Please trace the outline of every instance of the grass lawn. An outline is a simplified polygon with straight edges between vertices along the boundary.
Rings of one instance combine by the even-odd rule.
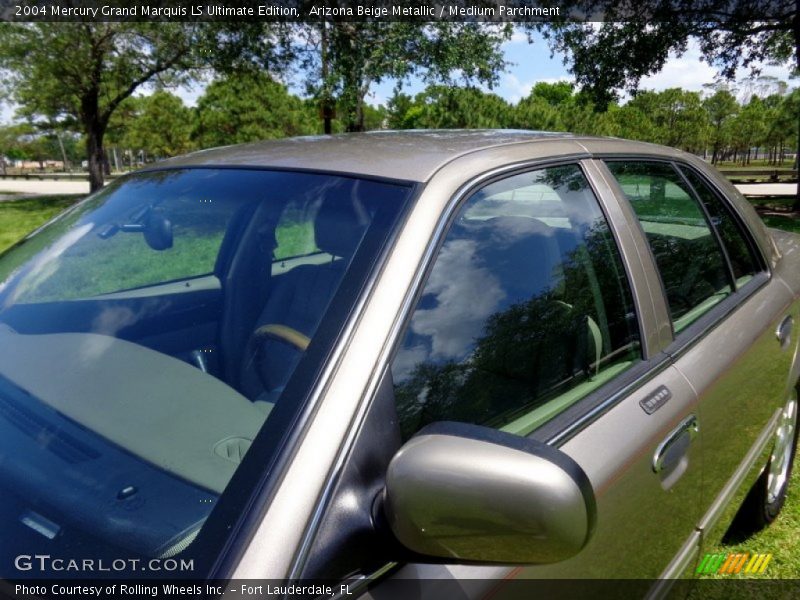
[[[25,235],[79,200],[82,196],[68,195],[61,195],[57,196],[43,196],[29,199],[0,201],[0,252],[6,249]]]
[[[174,243],[172,248],[157,252],[147,246],[141,234],[117,233],[105,239],[95,235],[82,236],[81,242],[68,250],[69,260],[62,260],[59,270],[53,274],[49,272],[20,296],[26,301],[62,300],[77,297],[85,297],[213,273],[226,222],[232,216],[224,205],[210,205],[200,211],[188,203],[185,209],[176,205],[176,214],[180,215],[173,223]],[[79,200],[81,196],[54,196],[0,202],[0,253],[34,229]],[[282,222],[276,231],[277,245],[274,256],[278,260],[314,252],[313,226],[308,220],[296,222]],[[20,249],[23,257],[33,255],[52,243],[54,236],[38,237]],[[0,267],[0,280],[5,275]],[[56,237],[64,231],[55,231]]]
[[[788,498],[779,516],[769,527],[739,543],[727,545],[723,544],[705,549],[704,552],[725,554],[736,553],[772,553],[773,557],[764,574],[745,574],[714,576],[703,576],[703,578],[711,578],[800,579],[800,518],[800,461],[796,462],[789,490]]]

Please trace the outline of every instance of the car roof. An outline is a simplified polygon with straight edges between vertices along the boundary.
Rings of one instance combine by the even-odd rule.
[[[672,154],[673,150],[660,146],[611,138],[576,136],[567,133],[515,130],[404,130],[290,138],[208,149],[160,162],[156,167],[213,166],[245,166],[324,171],[419,182],[426,182],[444,165],[465,155],[509,145],[530,144],[530,159],[569,154],[584,154],[606,150],[612,152]]]

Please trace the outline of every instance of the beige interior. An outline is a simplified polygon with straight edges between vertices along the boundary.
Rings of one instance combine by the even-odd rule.
[[[210,491],[221,493],[268,414],[271,407],[258,406],[219,380],[179,360],[136,344],[103,335],[80,333],[24,335],[0,326],[0,374],[67,417],[148,462]]]

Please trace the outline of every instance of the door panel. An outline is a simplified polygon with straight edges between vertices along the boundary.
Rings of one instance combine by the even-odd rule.
[[[597,503],[597,527],[587,546],[577,556],[557,564],[504,569],[482,566],[437,566],[410,564],[396,572],[392,578],[413,577],[424,571],[427,578],[452,577],[454,568],[461,579],[476,579],[490,577],[497,579],[518,578],[556,579],[657,578],[690,538],[699,542],[692,534],[701,514],[701,434],[686,447],[684,469],[671,479],[653,470],[653,460],[657,449],[681,423],[696,413],[697,406],[694,393],[685,378],[673,367],[667,367],[630,394],[610,410],[563,445],[561,449],[577,461],[591,480]],[[664,386],[672,395],[652,414],[647,414],[640,404]],[[515,587],[496,586],[491,597],[504,598],[504,590],[512,595]],[[388,581],[387,590],[395,585]]]
[[[695,433],[691,419],[697,417],[696,395],[687,381],[662,354],[651,357],[644,375],[613,397],[604,398],[596,416],[580,428],[560,447],[582,467],[592,483],[597,502],[597,528],[587,546],[577,556],[557,564],[514,569],[513,575],[522,578],[657,578],[691,538],[701,514],[702,463],[701,458],[702,422]],[[431,420],[465,420],[473,415],[461,411],[466,388],[459,378],[452,377],[461,387],[445,385],[451,381],[425,364],[410,368],[422,356],[435,355],[436,347],[446,349],[456,323],[463,324],[467,319],[451,320],[453,326],[442,334],[442,319],[427,320],[433,311],[446,306],[445,316],[454,314],[446,293],[463,279],[449,253],[454,242],[463,244],[454,225],[443,245],[393,368],[400,423],[413,423],[403,433],[412,435],[417,425],[409,406]],[[525,435],[532,431],[521,422],[530,418],[539,428],[544,421],[531,418],[539,411],[554,408],[547,415],[546,429],[572,426],[573,410],[586,417],[589,403],[581,404],[580,384],[552,399],[515,421],[483,422]],[[631,288],[626,273],[641,271],[642,263],[614,268],[615,249],[594,271],[607,280],[596,288],[598,298],[606,307],[622,303],[613,301],[613,290]],[[624,245],[624,256],[629,260],[638,260],[628,225],[617,229],[616,243]],[[552,351],[553,346],[535,347],[526,354],[518,342],[506,356],[519,356],[515,364]],[[637,286],[634,291],[637,310],[652,303],[648,286]],[[474,196],[476,209],[487,199],[498,204],[505,198],[487,186],[487,194]],[[486,298],[492,288],[482,279],[479,292],[452,294],[456,298]],[[511,198],[518,201],[527,190],[512,177],[504,183],[513,190]],[[553,323],[544,310],[536,310],[523,324],[528,328],[537,318]],[[462,362],[470,367],[486,354],[481,346]],[[629,307],[617,326],[634,323],[636,316]],[[622,384],[616,384],[620,371],[610,376],[610,390],[620,390]],[[646,330],[640,334],[647,337],[654,329],[651,318],[642,321]],[[470,573],[464,577],[482,577],[483,568],[465,567]],[[523,326],[508,327],[520,339],[525,338]],[[558,225],[562,215],[553,211],[548,224]],[[431,335],[433,340],[426,355],[423,334]],[[464,338],[482,341],[479,328]],[[473,269],[491,264],[472,260],[466,263]],[[563,405],[559,399],[574,391],[578,394]],[[525,258],[548,255],[542,251],[524,253]],[[659,470],[653,466],[659,448],[662,460]],[[547,197],[551,209],[559,208],[552,194]],[[441,277],[437,278],[437,264],[446,264]],[[482,374],[482,389],[488,389],[489,378]],[[409,392],[406,380],[420,383]],[[525,273],[525,268],[516,268],[515,274]],[[604,218],[618,213],[606,210]],[[579,305],[562,299],[560,304]],[[463,211],[469,216],[471,203]],[[556,179],[545,175],[543,182]],[[570,195],[561,201],[569,205]],[[476,300],[467,306],[474,310]],[[434,298],[427,298],[432,287]],[[600,381],[595,373],[591,382]],[[492,223],[489,217],[480,224]],[[542,380],[538,371],[534,380]],[[604,205],[614,200],[605,198]],[[576,211],[567,211],[571,218]]]
[[[759,436],[772,415],[783,403],[787,389],[787,375],[790,370],[793,344],[783,349],[775,333],[788,310],[791,297],[786,287],[773,279],[752,296],[720,325],[692,347],[678,356],[675,365],[689,380],[699,396],[699,414],[702,425],[705,453],[703,506],[710,507]],[[709,521],[702,524],[711,528],[706,538],[710,540],[719,539],[728,525],[724,519],[715,524]]]
[[[695,394],[685,379],[673,366],[668,368],[630,394],[612,409],[564,444],[561,449],[578,462],[591,480],[597,501],[597,528],[587,547],[575,557],[555,565],[525,568],[520,577],[656,578],[678,552],[692,532],[700,514],[702,422],[697,436],[679,451],[679,459],[657,474],[653,466],[656,449],[674,435],[683,423],[697,413]],[[671,396],[650,415],[639,404],[662,392],[662,385]]]

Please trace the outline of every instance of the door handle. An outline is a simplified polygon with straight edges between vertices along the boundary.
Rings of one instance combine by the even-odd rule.
[[[691,443],[697,436],[699,432],[699,426],[697,416],[691,415],[683,421],[668,435],[666,439],[659,444],[653,456],[652,466],[654,473],[667,473],[672,470],[680,464],[681,460],[686,454]]]
[[[775,333],[782,349],[786,349],[790,343],[794,320],[791,315],[787,315],[781,322]]]

